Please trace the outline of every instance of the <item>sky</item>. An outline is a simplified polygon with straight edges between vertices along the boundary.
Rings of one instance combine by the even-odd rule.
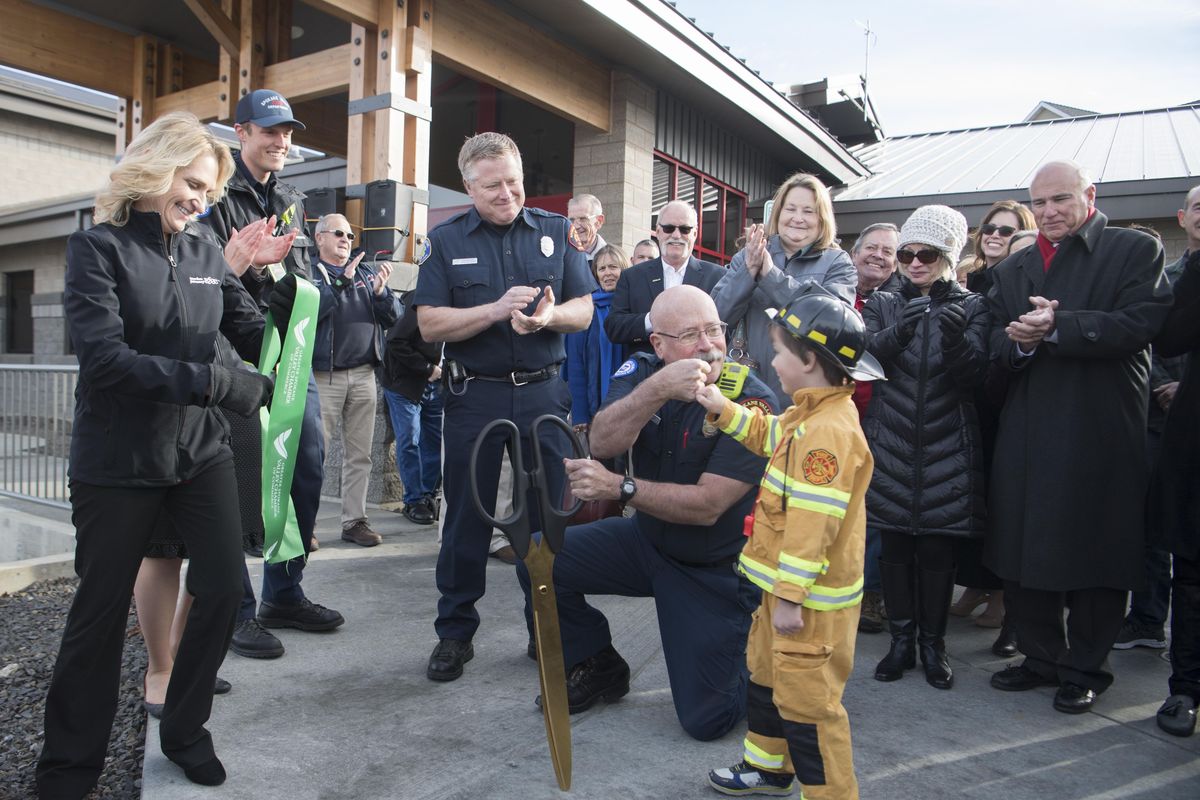
[[[1037,0],[1027,3],[992,0],[715,0],[674,0],[677,8],[779,88],[823,78],[863,74],[866,37],[861,22],[875,31],[869,55],[868,93],[887,136],[1020,122],[1042,99],[1102,113],[1152,109],[1200,100],[1200,0]]]

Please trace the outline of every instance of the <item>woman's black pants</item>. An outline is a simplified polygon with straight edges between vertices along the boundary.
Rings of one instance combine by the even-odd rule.
[[[210,716],[216,673],[226,654],[242,592],[241,526],[234,466],[231,459],[211,467],[187,482],[164,487],[140,488],[71,483],[72,518],[76,531],[75,569],[80,581],[66,624],[46,701],[44,745],[37,766],[38,793],[42,798],[81,798],[95,785],[101,772],[117,705],[124,640],[133,586],[160,509],[168,515],[186,545],[190,560],[185,587],[194,598],[172,672],[160,728],[160,745],[169,759],[186,768],[200,765],[215,757],[211,736],[203,726]]]

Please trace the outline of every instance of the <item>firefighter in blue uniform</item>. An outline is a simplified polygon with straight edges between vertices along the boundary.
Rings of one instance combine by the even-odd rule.
[[[585,593],[654,597],[672,694],[679,722],[688,734],[703,741],[722,736],[745,717],[748,674],[744,654],[752,616],[760,593],[733,569],[743,545],[745,525],[766,462],[706,421],[704,408],[694,400],[698,390],[720,379],[726,350],[724,329],[711,296],[696,287],[685,285],[666,289],[651,306],[653,355],[639,352],[615,372],[605,403],[594,419],[589,435],[593,457],[608,458],[632,449],[633,476],[608,471],[598,460],[569,460],[566,467],[573,493],[583,500],[621,499],[636,511],[632,518],[614,517],[567,529],[564,546],[555,559],[554,572],[571,714],[586,710],[599,700],[613,701],[629,691],[629,666],[614,649],[606,617],[586,602]],[[775,394],[748,371],[742,378],[720,381],[724,393],[741,405],[774,414]],[[528,599],[528,574],[520,564],[517,570]]]
[[[569,392],[557,373],[565,356],[563,334],[585,329],[591,320],[593,283],[585,256],[570,243],[570,221],[559,215],[524,207],[522,161],[514,141],[502,134],[488,132],[469,138],[460,151],[458,165],[474,207],[430,231],[430,250],[421,265],[413,303],[423,339],[445,342],[444,486],[447,509],[436,575],[440,596],[435,627],[439,641],[428,662],[427,677],[439,681],[455,681],[473,655],[471,640],[480,622],[474,604],[483,595],[491,527],[477,515],[470,500],[469,458],[477,433],[494,418],[510,418],[524,434],[537,416],[551,412],[565,419],[569,409]],[[500,430],[480,450],[478,481],[481,500],[486,508],[494,508],[503,447]],[[548,456],[547,464],[559,463],[568,452],[565,437]],[[531,464],[527,439],[522,439],[525,461]]]

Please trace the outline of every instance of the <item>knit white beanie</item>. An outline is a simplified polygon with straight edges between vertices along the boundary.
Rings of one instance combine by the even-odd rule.
[[[899,246],[903,247],[910,244],[926,244],[942,252],[950,265],[956,264],[967,239],[968,225],[964,215],[946,205],[926,205],[915,210],[903,224],[899,237]]]

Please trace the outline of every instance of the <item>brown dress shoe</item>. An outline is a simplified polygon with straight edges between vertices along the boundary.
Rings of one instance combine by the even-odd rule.
[[[514,548],[510,545],[504,545],[504,546],[489,554],[489,557],[497,559],[508,565],[515,565],[517,561],[517,557]]]
[[[356,522],[349,528],[344,529],[341,536],[342,540],[359,545],[363,547],[372,547],[382,543],[382,537],[371,529],[366,521],[361,520]]]

